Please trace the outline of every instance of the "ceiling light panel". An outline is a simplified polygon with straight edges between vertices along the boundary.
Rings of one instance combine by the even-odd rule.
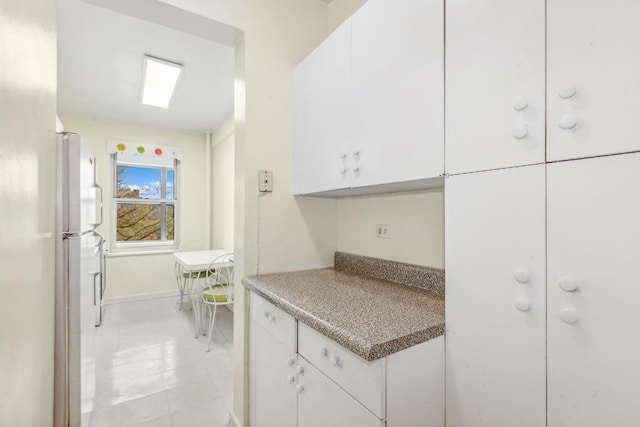
[[[165,108],[169,106],[177,83],[182,71],[182,66],[183,65],[144,55],[144,74],[142,96],[142,104]]]

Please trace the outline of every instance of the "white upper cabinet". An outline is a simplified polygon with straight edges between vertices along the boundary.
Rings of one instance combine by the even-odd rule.
[[[439,0],[370,0],[353,15],[352,48],[352,151],[352,187],[357,187],[416,180],[442,175],[444,171],[444,53],[443,2]]]
[[[540,163],[545,161],[545,0],[485,0],[481,1],[447,0],[446,29],[446,173],[453,174]]]
[[[599,427],[603,426],[634,427],[640,425],[637,388],[640,381],[640,337],[638,330],[640,315],[637,304],[640,299],[640,194],[637,187],[640,181],[640,153],[550,164],[547,171],[548,239],[548,427]]]
[[[351,19],[337,29],[311,54],[294,69],[293,113],[294,117],[293,172],[293,194],[312,193],[350,187],[350,173],[347,168],[350,120],[350,105],[349,101],[350,83]]]
[[[441,185],[444,171],[444,37],[443,4],[442,0],[370,0],[294,69],[294,88],[293,193],[335,196],[418,189]]]
[[[553,161],[627,152],[640,150],[640,139],[636,134],[636,123],[640,113],[640,2],[625,0],[548,0],[547,5],[548,65],[547,70],[548,86],[548,136],[547,161]]]
[[[445,193],[446,275],[446,418],[448,427],[495,427],[499,426],[544,427],[546,398],[545,329],[546,312],[545,293],[545,165],[523,167],[454,176],[446,179]]]

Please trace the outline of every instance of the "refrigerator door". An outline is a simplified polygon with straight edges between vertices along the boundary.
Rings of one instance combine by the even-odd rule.
[[[63,180],[62,184],[63,192],[63,227],[66,232],[78,233],[93,229],[102,222],[102,191],[96,182],[97,171],[95,158],[86,146],[82,142],[79,135],[70,133],[63,133],[58,136],[63,151],[62,160]]]
[[[68,322],[68,362],[70,426],[83,426],[89,424],[95,395],[95,376],[91,374],[95,369],[95,316],[94,301],[96,301],[95,284],[100,272],[100,263],[96,256],[95,247],[103,241],[91,231],[80,236],[65,239],[63,244],[65,251],[68,268],[67,282]]]

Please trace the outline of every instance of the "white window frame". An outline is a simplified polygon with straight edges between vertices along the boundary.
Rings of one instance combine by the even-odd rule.
[[[113,253],[132,252],[138,252],[142,253],[174,251],[179,248],[180,229],[179,225],[180,187],[179,183],[180,167],[180,161],[175,158],[173,167],[174,177],[173,200],[166,199],[166,185],[167,171],[172,168],[160,166],[153,166],[142,163],[124,161],[118,162],[116,154],[112,154],[111,159],[112,186],[111,205],[111,250]],[[119,203],[161,205],[161,216],[165,219],[161,223],[161,233],[165,240],[143,241],[117,241],[117,207]],[[116,197],[118,188],[117,177],[117,169],[119,165],[155,169],[160,169],[162,178],[164,182],[162,199],[142,199],[120,198]],[[166,205],[171,203],[174,207],[174,240],[166,240]]]

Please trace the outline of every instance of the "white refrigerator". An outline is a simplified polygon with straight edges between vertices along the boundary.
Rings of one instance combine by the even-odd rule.
[[[104,239],[95,229],[102,221],[102,190],[96,181],[97,171],[95,158],[82,141],[79,135],[71,133],[59,133],[57,139],[57,187],[56,234],[55,368],[55,389],[54,408],[55,426],[80,426],[89,425],[95,392],[95,364],[94,341],[96,326],[102,318],[102,297],[104,293]]]

